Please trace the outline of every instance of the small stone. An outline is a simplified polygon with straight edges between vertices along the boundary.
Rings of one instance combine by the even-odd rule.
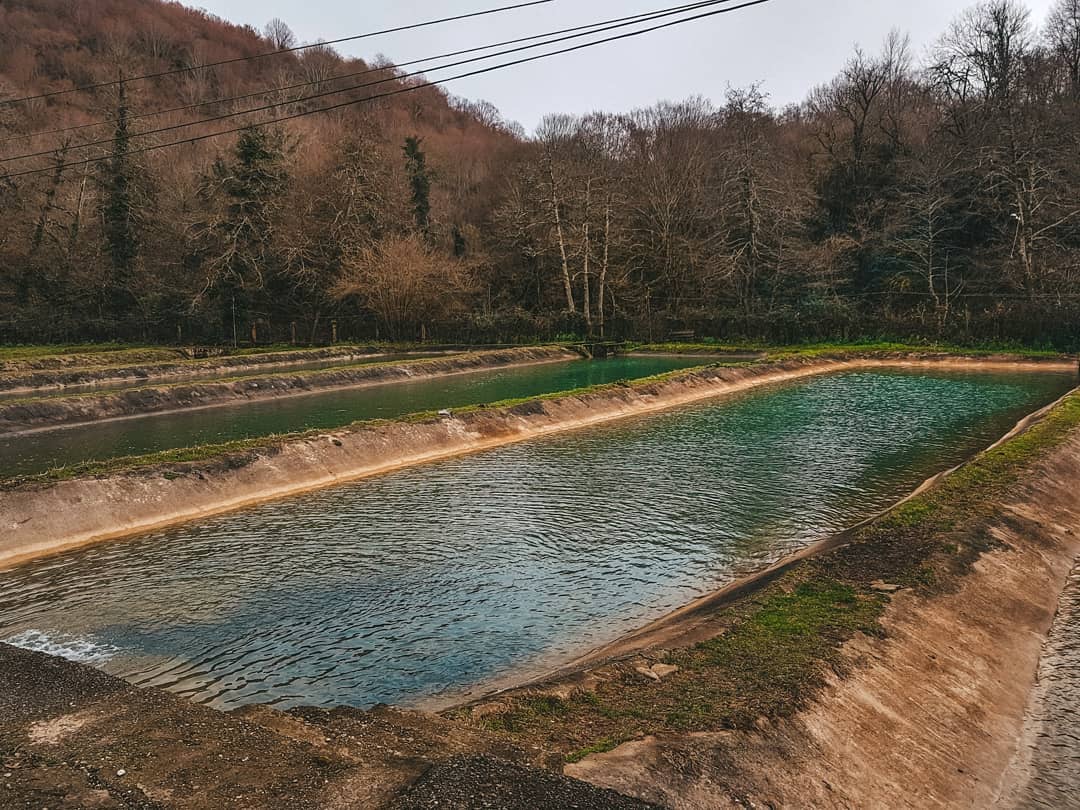
[[[647,668],[643,666],[634,667],[636,672],[644,677],[657,682],[661,681],[661,677],[655,672],[651,668]]]
[[[481,719],[486,717],[498,715],[506,713],[507,709],[507,705],[496,702],[491,702],[474,706],[471,711],[471,716],[476,719]]]
[[[446,408],[442,410],[438,411],[438,415],[443,418],[449,418],[452,416],[452,412]]]
[[[658,663],[651,666],[651,671],[657,675],[659,679],[665,678],[679,671],[679,667],[676,665]]]
[[[117,770],[116,774],[118,777],[122,777],[126,774],[126,770],[122,769],[118,769],[120,770]]]
[[[895,593],[902,589],[902,586],[886,583],[880,580],[878,580],[871,583],[871,588],[877,592],[889,594]]]

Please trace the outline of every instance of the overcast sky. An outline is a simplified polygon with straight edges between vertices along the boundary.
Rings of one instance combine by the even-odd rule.
[[[530,132],[546,112],[620,111],[699,94],[720,102],[727,86],[761,82],[776,106],[801,100],[812,86],[833,77],[857,44],[875,50],[893,26],[909,33],[919,55],[957,13],[972,3],[968,0],[773,0],[767,4],[584,51],[449,84],[449,92],[495,103],[507,118],[521,122]],[[353,43],[339,48],[346,53],[366,57],[381,53],[398,62],[494,42],[653,10],[694,0],[557,0],[547,5]],[[261,28],[273,16],[285,20],[303,42],[337,38],[374,30],[510,4],[515,0],[402,0],[378,3],[343,0],[187,0],[228,20]],[[1035,21],[1040,24],[1054,0],[1028,0]]]

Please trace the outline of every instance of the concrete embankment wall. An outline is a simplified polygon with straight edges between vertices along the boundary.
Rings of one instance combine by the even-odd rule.
[[[634,415],[665,409],[748,388],[831,372],[874,367],[916,368],[920,367],[1071,368],[1065,365],[900,357],[896,358],[798,360],[742,367],[712,367],[645,384],[616,386],[575,395],[533,400],[505,408],[477,410],[423,422],[401,421],[350,428],[205,461],[145,468],[98,477],[27,486],[0,492],[0,566],[86,543],[124,536],[417,464]]]
[[[243,379],[145,387],[109,393],[0,403],[0,434],[14,434],[61,425],[81,424],[108,419],[123,418],[313,393],[327,390],[360,387],[520,365],[573,359],[579,355],[561,347],[534,347],[472,353],[448,357],[289,374],[271,374]]]
[[[0,363],[0,393],[31,396],[42,391],[62,391],[66,388],[130,384],[150,385],[194,378],[220,377],[264,373],[267,369],[280,370],[313,364],[345,364],[368,361],[376,362],[387,354],[374,347],[345,346],[314,349],[216,357],[202,360],[178,360],[167,362],[136,362],[124,365],[104,365],[81,367],[59,366],[40,369],[17,369],[6,373]],[[462,351],[442,351],[418,352],[436,357],[441,354],[458,354]]]

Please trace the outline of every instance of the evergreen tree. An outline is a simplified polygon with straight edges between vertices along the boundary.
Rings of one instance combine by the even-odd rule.
[[[217,160],[209,180],[208,194],[218,200],[217,218],[202,229],[210,242],[210,278],[208,286],[215,289],[220,306],[223,333],[230,338],[234,335],[234,324],[246,322],[253,299],[252,292],[265,289],[275,260],[272,249],[276,221],[275,214],[288,183],[283,139],[280,133],[250,126],[239,134],[232,162]]]
[[[105,291],[107,298],[104,308],[118,319],[130,314],[135,302],[133,287],[135,264],[138,252],[138,239],[134,198],[134,175],[130,152],[129,111],[124,83],[120,82],[119,87],[116,122],[111,156],[106,165],[104,183],[105,189],[103,213],[104,233],[106,248],[111,260],[111,273]]]
[[[426,157],[420,147],[422,141],[416,137],[407,137],[405,143],[404,150],[411,189],[411,199],[416,227],[419,232],[426,236],[430,234],[430,201],[431,179],[429,172],[426,166]]]

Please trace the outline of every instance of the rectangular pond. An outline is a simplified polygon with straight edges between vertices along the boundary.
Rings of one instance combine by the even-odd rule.
[[[0,436],[0,477],[40,473],[55,467],[179,448],[315,429],[335,429],[359,420],[396,417],[417,412],[501,401],[641,378],[664,372],[709,364],[707,359],[644,354],[592,361],[583,360],[529,365],[425,379],[239,403],[224,406],[72,426],[20,435]]]
[[[0,640],[85,660],[138,684],[160,686],[221,708],[247,704],[367,706],[378,702],[415,703],[448,692],[454,694],[510,672],[532,674],[598,646],[721,585],[880,510],[929,476],[960,461],[1005,433],[1021,417],[1073,387],[1074,375],[1043,373],[858,371],[773,386],[687,408],[585,429],[407,470],[141,536],[49,557],[0,573]]]

